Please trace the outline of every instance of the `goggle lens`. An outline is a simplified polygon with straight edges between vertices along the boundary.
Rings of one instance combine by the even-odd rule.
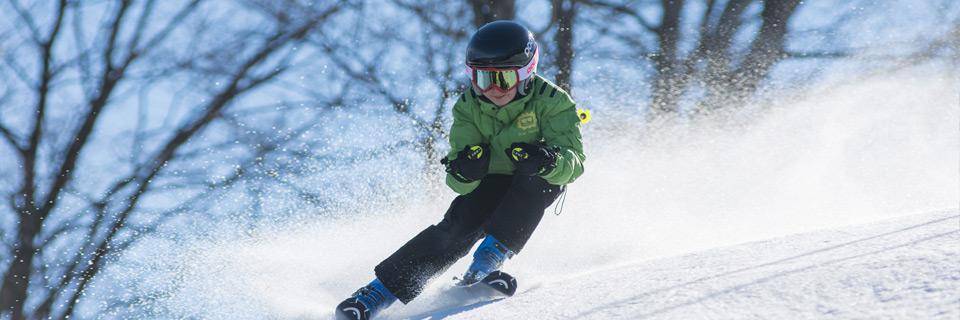
[[[478,70],[474,69],[474,75],[475,83],[480,90],[487,90],[494,86],[502,90],[508,90],[515,86],[520,81],[516,70]]]

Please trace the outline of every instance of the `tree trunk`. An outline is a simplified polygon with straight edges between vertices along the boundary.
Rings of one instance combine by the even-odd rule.
[[[573,60],[575,55],[574,46],[574,35],[573,30],[576,14],[576,0],[552,0],[553,16],[557,23],[558,28],[554,36],[554,41],[556,50],[554,63],[557,65],[557,72],[555,80],[560,87],[568,92],[571,92],[571,81],[573,66]]]
[[[487,23],[498,20],[512,20],[515,16],[515,0],[470,0],[469,3],[473,9],[474,17],[474,25],[478,28]]]
[[[38,231],[39,223],[33,218],[38,215],[32,211],[20,210],[21,216],[17,240],[13,253],[11,264],[4,275],[2,288],[0,288],[0,306],[2,306],[1,314],[9,312],[13,319],[26,319],[25,302],[32,272],[31,271],[36,249],[32,241]]]
[[[656,72],[652,90],[652,111],[657,114],[675,112],[679,109],[679,101],[685,90],[686,83],[685,79],[687,71],[681,70],[677,54],[680,35],[679,25],[682,9],[684,5],[684,0],[661,0],[663,16],[659,25],[654,30],[658,40],[659,49],[652,59]]]
[[[780,1],[764,1],[764,7],[761,13],[762,24],[758,33],[751,43],[750,50],[736,68],[728,67],[721,77],[707,83],[707,97],[700,105],[701,110],[708,111],[730,105],[740,105],[746,103],[758,90],[760,82],[768,76],[774,65],[785,58],[785,43],[789,20],[793,15],[800,4],[800,0],[782,0]]]

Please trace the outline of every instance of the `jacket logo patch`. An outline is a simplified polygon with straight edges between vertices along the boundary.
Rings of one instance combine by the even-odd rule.
[[[516,120],[516,126],[521,130],[526,131],[537,127],[537,121],[535,113],[530,111],[528,111],[519,115]]]

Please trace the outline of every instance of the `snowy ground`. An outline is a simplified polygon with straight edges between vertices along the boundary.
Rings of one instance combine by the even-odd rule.
[[[825,85],[802,98],[787,101],[760,114],[749,126],[730,126],[721,121],[643,130],[619,130],[636,125],[616,123],[617,117],[596,115],[584,134],[588,157],[586,174],[570,186],[563,215],[548,213],[523,251],[509,262],[506,269],[521,280],[521,293],[509,300],[477,304],[451,298],[445,287],[466,268],[469,259],[462,259],[434,282],[421,297],[409,305],[392,307],[383,315],[388,319],[423,318],[497,319],[776,318],[960,318],[960,210],[960,166],[957,95],[960,80],[948,72],[931,70]],[[324,218],[284,221],[253,230],[224,228],[206,238],[186,243],[161,243],[171,250],[151,250],[155,258],[142,258],[119,274],[147,278],[126,291],[163,293],[139,307],[161,318],[208,319],[329,319],[335,305],[373,278],[373,267],[411,237],[440,219],[454,195],[447,190],[431,193],[413,187],[391,206],[370,205],[364,211],[326,212]]]
[[[388,318],[465,319],[504,319],[515,318],[560,319],[624,319],[657,318],[684,319],[852,318],[957,319],[960,315],[960,217],[957,210],[911,216],[872,224],[838,228],[713,249],[680,256],[625,264],[546,282],[521,284],[521,291],[513,298],[492,302],[451,301],[440,296],[444,289],[435,289],[409,305],[392,310]]]

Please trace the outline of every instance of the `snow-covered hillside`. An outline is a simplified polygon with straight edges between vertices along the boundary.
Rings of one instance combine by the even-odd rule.
[[[960,219],[958,215],[960,168],[957,94],[958,78],[939,69],[919,71],[824,84],[780,104],[757,112],[746,124],[706,121],[641,128],[630,117],[598,113],[585,129],[586,173],[569,188],[562,216],[554,216],[552,207],[523,251],[508,262],[506,269],[521,280],[521,293],[510,300],[470,305],[444,294],[450,278],[464,271],[469,259],[463,259],[438,278],[414,303],[387,309],[386,319],[421,318],[519,319],[570,318],[634,319],[648,317],[677,318],[956,318],[960,312]],[[164,318],[241,319],[329,319],[336,304],[373,278],[373,267],[423,228],[439,221],[454,193],[411,185],[391,203],[359,204],[364,210],[325,213],[251,228],[226,224],[202,239],[151,243],[149,255],[139,256],[135,265],[115,273],[139,280],[127,292],[150,292],[152,298],[135,307]]]
[[[839,318],[957,319],[960,315],[960,217],[956,211],[915,215],[872,224],[838,228],[707,250],[681,256],[624,264],[551,280],[523,284],[518,296],[498,301],[446,300],[439,289],[407,306],[394,309],[389,318],[444,319],[509,319],[518,317],[528,319],[760,319]]]

